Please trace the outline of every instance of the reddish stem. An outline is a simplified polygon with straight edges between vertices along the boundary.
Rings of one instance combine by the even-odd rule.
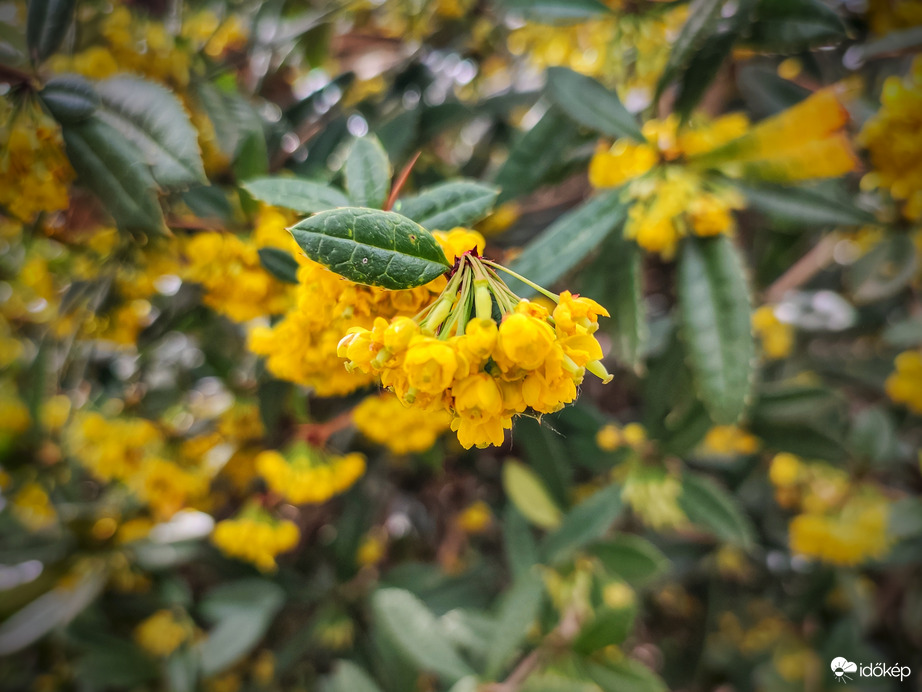
[[[389,196],[383,208],[384,211],[390,211],[395,203],[400,192],[407,180],[413,168],[421,155],[421,151],[417,151],[410,161],[404,167],[394,182]]]

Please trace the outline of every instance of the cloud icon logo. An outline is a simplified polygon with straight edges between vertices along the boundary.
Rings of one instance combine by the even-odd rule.
[[[852,679],[846,674],[857,672],[858,667],[856,663],[849,661],[843,657],[838,657],[833,659],[830,665],[831,669],[839,682],[845,682]]]

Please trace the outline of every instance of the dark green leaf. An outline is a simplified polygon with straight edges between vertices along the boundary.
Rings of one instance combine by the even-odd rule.
[[[205,618],[213,622],[237,615],[242,611],[261,615],[274,614],[284,602],[284,593],[278,585],[265,579],[251,578],[223,583],[207,592],[201,602],[200,609]]]
[[[848,200],[832,197],[818,190],[806,188],[771,186],[757,187],[737,184],[738,188],[745,194],[751,207],[759,210],[772,217],[787,220],[803,226],[851,225],[859,226],[877,223],[874,215],[855,206]]]
[[[687,472],[682,477],[682,493],[679,498],[680,506],[692,522],[708,529],[719,539],[746,549],[752,546],[755,534],[754,529],[748,517],[744,514],[735,500],[725,489],[703,476]]]
[[[597,609],[592,620],[584,625],[573,643],[573,650],[580,654],[589,655],[607,646],[622,644],[632,631],[637,611],[636,604],[616,609],[605,607]]]
[[[843,402],[832,390],[821,386],[781,384],[763,387],[760,391],[758,398],[753,407],[751,416],[753,420],[771,424],[788,424],[801,423],[818,419],[836,411],[842,407]]]
[[[369,209],[347,207],[318,213],[294,226],[291,231],[298,244],[310,258],[353,282],[395,290],[405,289],[426,284],[450,268],[444,254],[433,236],[421,226],[399,214]]]
[[[573,21],[586,20],[613,13],[611,9],[599,0],[500,0],[501,4],[508,10],[521,12],[527,17],[535,21],[551,22],[556,21]]]
[[[395,211],[415,221],[428,230],[450,230],[459,226],[469,226],[483,218],[496,200],[498,192],[495,188],[471,181],[461,180],[445,182],[426,189],[417,195],[400,199],[394,206]]]
[[[275,177],[267,177],[247,181],[241,185],[252,197],[273,206],[289,209],[306,214],[310,214],[335,208],[349,206],[349,199],[338,190],[322,183],[295,178]]]
[[[517,579],[526,574],[538,560],[538,550],[528,522],[513,504],[508,504],[503,519],[504,546],[508,565],[513,577]]]
[[[261,266],[276,278],[286,283],[297,284],[298,280],[297,276],[298,264],[296,260],[287,252],[278,248],[266,247],[258,250]]]
[[[379,209],[387,199],[391,175],[391,168],[384,148],[376,137],[370,135],[356,140],[346,161],[344,172],[346,189],[355,206]]]
[[[841,41],[846,38],[846,31],[842,20],[836,12],[820,0],[761,0],[757,6],[747,43],[761,49],[787,52],[812,48],[818,45]]]
[[[195,692],[198,674],[198,659],[193,649],[184,646],[170,655],[166,662],[165,669],[165,675],[170,692]]]
[[[657,85],[654,101],[658,101],[660,96],[674,79],[685,71],[692,58],[705,44],[710,38],[714,32],[720,17],[723,0],[692,0],[689,6],[687,19],[679,35],[673,44],[668,60]]]
[[[46,82],[39,94],[42,101],[54,118],[61,123],[74,123],[87,119],[93,114],[100,102],[100,98],[90,82],[78,75],[61,75],[53,77]]]
[[[181,104],[173,94],[162,86],[140,78],[124,76],[109,79],[98,83],[97,90],[101,98],[98,117],[115,129],[140,149],[146,162],[150,165],[155,179],[165,187],[187,187],[207,180],[205,174],[198,146],[197,134]]]
[[[56,51],[72,23],[76,4],[75,0],[30,0],[28,6],[26,36],[30,57],[34,63],[40,63]]]
[[[509,267],[539,285],[549,287],[588,257],[608,235],[620,227],[626,216],[625,206],[621,200],[620,190],[610,190],[601,193],[579,207],[563,215],[528,245],[519,257]],[[534,290],[519,282],[509,280],[510,287],[523,297],[533,294]]]
[[[898,442],[896,424],[891,415],[882,406],[872,406],[859,413],[856,417],[848,438],[848,447],[855,454],[868,459],[875,463],[892,462],[898,457]]]
[[[447,682],[452,683],[473,672],[448,641],[437,619],[416,596],[405,590],[393,588],[378,589],[372,597],[372,607],[376,626],[393,642],[404,658],[422,670],[434,672]]]
[[[610,573],[620,577],[632,585],[643,585],[653,581],[667,572],[669,568],[669,560],[656,546],[641,537],[628,534],[624,534],[593,546],[590,552],[601,561],[606,570]]]
[[[615,357],[638,373],[643,371],[643,356],[649,333],[646,318],[643,289],[643,254],[638,245],[617,232],[609,235],[603,246],[603,251],[597,263],[596,271],[600,272],[604,278],[605,292],[595,297],[609,310],[611,317],[603,322],[607,332],[612,338],[612,352]]]
[[[727,31],[711,37],[690,59],[687,68],[683,73],[679,82],[679,88],[675,104],[675,110],[683,120],[688,118],[716,77],[737,40],[738,34],[732,31]]]
[[[585,662],[585,670],[588,676],[605,692],[665,692],[667,688],[665,684],[655,673],[638,661],[627,658],[617,662],[611,662],[604,665],[589,662]]]
[[[85,684],[90,684],[105,688],[117,688],[126,689],[138,686],[158,677],[158,670],[151,659],[129,641],[116,640],[99,647],[93,647],[76,661],[75,674]]]
[[[717,424],[733,424],[741,417],[749,401],[753,379],[754,343],[751,330],[749,292],[741,260],[728,237],[722,235],[714,238],[689,238],[683,243],[679,260],[678,277],[678,297],[682,334],[698,395]]]
[[[605,534],[620,514],[623,508],[620,485],[613,484],[596,492],[567,513],[556,530],[545,538],[540,547],[543,560],[549,563],[558,563],[571,558],[576,551]]]
[[[749,107],[757,116],[766,117],[776,114],[800,102],[810,95],[810,91],[796,83],[782,78],[773,70],[755,65],[742,65],[738,70],[736,82]]]
[[[84,122],[63,126],[63,134],[68,157],[81,182],[94,192],[112,215],[120,228],[158,234],[164,232],[164,221],[156,191],[156,184],[148,167],[144,165],[142,152],[116,130],[94,116]]]
[[[616,93],[591,78],[564,67],[552,67],[547,70],[548,92],[551,99],[557,106],[579,124],[611,137],[629,137],[641,142],[646,141],[636,120],[625,108]]]
[[[489,678],[493,678],[502,672],[504,666],[519,647],[527,635],[531,624],[537,619],[544,599],[544,585],[541,577],[532,570],[521,575],[504,595],[497,617],[495,629],[489,645],[486,662],[485,675]]]

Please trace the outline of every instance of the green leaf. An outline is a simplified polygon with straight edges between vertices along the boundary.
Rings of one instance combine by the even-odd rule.
[[[782,219],[804,226],[819,226],[842,225],[860,226],[877,223],[874,215],[853,205],[850,200],[833,197],[816,189],[774,186],[749,186],[737,183],[737,187],[746,195],[750,207],[757,209],[774,218]]]
[[[74,673],[83,683],[101,688],[112,688],[129,689],[143,684],[158,677],[159,671],[149,657],[129,641],[117,641],[106,642],[105,646],[94,646],[85,654],[77,658]]]
[[[72,620],[88,606],[99,595],[106,583],[107,574],[100,570],[94,570],[76,577],[73,583],[66,586],[58,586],[40,596],[6,619],[0,626],[0,655],[8,655],[24,649],[57,627],[63,626]]]
[[[683,243],[678,268],[678,297],[682,336],[698,394],[714,421],[719,424],[733,424],[741,417],[748,403],[752,387],[753,373],[754,343],[751,330],[749,292],[741,260],[728,237],[722,235],[714,238],[689,238]]]
[[[459,226],[468,226],[482,219],[492,206],[498,195],[498,191],[493,187],[462,179],[461,181],[448,181],[429,188],[417,195],[400,199],[394,206],[395,211],[415,221],[428,230],[450,230]]]
[[[899,53],[922,45],[922,27],[919,26],[892,32],[880,38],[849,50],[850,58],[854,58],[855,63],[848,62],[850,67],[854,63],[859,64],[864,61]]]
[[[605,534],[620,514],[623,508],[620,485],[613,484],[596,492],[567,513],[556,530],[545,538],[540,547],[544,561],[551,564],[561,562],[571,558],[576,551]]]
[[[496,626],[488,650],[485,671],[485,676],[491,679],[500,674],[506,664],[527,636],[530,626],[538,617],[544,600],[544,585],[540,576],[533,571],[528,571],[518,578],[504,595],[496,620]]]
[[[468,676],[457,681],[447,692],[477,692],[479,687],[479,682],[477,676]]]
[[[896,425],[891,414],[880,406],[872,406],[860,412],[856,417],[848,438],[848,447],[855,455],[866,458],[875,463],[880,463],[892,461],[898,458],[898,442]]]
[[[512,503],[506,506],[503,519],[504,548],[509,568],[513,578],[517,579],[528,573],[530,569],[538,560],[538,550],[528,522]]]
[[[380,692],[380,689],[364,669],[354,663],[344,660],[340,660],[335,665],[334,673],[326,678],[322,687],[323,692]]]
[[[287,252],[278,248],[266,247],[258,250],[261,265],[271,274],[277,279],[286,283],[297,284],[298,280],[297,276],[298,266],[297,260]]]
[[[496,175],[495,181],[501,190],[498,202],[502,203],[523,194],[530,193],[544,181],[548,174],[560,161],[567,149],[577,141],[577,133],[573,122],[557,109],[552,106],[531,129],[519,135],[512,144],[507,159]]]
[[[635,119],[622,104],[617,94],[590,77],[578,73],[564,67],[552,67],[547,70],[548,94],[553,102],[570,117],[578,123],[593,130],[611,137],[628,137],[640,142],[646,141]]]
[[[90,82],[78,75],[61,75],[53,77],[46,82],[39,94],[42,101],[54,118],[61,123],[73,123],[85,120],[93,114],[100,102],[100,98]]]
[[[68,157],[81,182],[94,192],[102,200],[120,228],[158,234],[163,233],[165,228],[163,216],[156,193],[156,184],[149,169],[143,162],[143,156],[139,149],[110,126],[94,116],[83,122],[64,126],[62,130]]]
[[[404,658],[422,670],[434,672],[447,682],[451,683],[474,673],[449,642],[436,618],[417,597],[405,590],[394,588],[387,588],[376,591],[372,598],[372,609],[376,624],[396,646]]]
[[[56,51],[72,23],[76,4],[75,0],[30,0],[28,4],[26,36],[30,57],[34,63],[42,62]]]
[[[609,573],[620,577],[629,583],[636,586],[644,585],[657,579],[669,570],[669,560],[659,549],[647,540],[635,535],[623,534],[605,542],[593,546],[590,551],[602,564]]]
[[[841,41],[847,37],[845,26],[842,20],[836,12],[820,0],[761,0],[756,7],[754,20],[750,26],[747,44],[761,49],[788,52],[807,49],[823,44]]]
[[[263,578],[250,578],[225,583],[213,588],[204,596],[199,607],[204,617],[213,622],[238,615],[242,612],[259,614],[263,617],[274,616],[284,602],[284,591],[276,584]]]
[[[610,190],[601,193],[579,207],[565,214],[543,231],[539,237],[530,243],[511,265],[511,269],[539,285],[549,287],[588,257],[603,241],[608,235],[620,227],[626,217],[626,209],[621,199],[620,190]],[[506,281],[519,296],[527,297],[535,292],[529,287],[511,279]]]
[[[194,650],[185,646],[170,655],[166,662],[165,669],[165,676],[170,692],[194,692],[196,688],[199,662]]]
[[[679,35],[673,44],[668,60],[657,85],[654,99],[655,103],[672,81],[685,71],[694,55],[702,48],[712,35],[719,21],[723,0],[692,0],[689,6],[687,19]]]
[[[521,463],[510,459],[503,464],[502,480],[504,489],[511,502],[522,515],[535,525],[544,528],[556,528],[560,523],[562,514],[537,476],[528,467]]]
[[[883,340],[889,345],[897,348],[906,349],[922,345],[922,319],[916,318],[909,318],[904,320],[893,323],[884,329],[882,336]]]
[[[98,117],[136,145],[143,154],[143,158],[151,167],[154,178],[165,187],[186,187],[207,181],[198,146],[197,134],[180,102],[170,91],[155,83],[135,77],[121,76],[96,83],[101,100]]]
[[[344,173],[346,190],[355,206],[379,209],[384,205],[388,195],[391,176],[391,168],[384,148],[376,137],[370,135],[356,140],[345,163]]]
[[[588,662],[584,664],[585,673],[605,692],[664,692],[668,689],[665,684],[654,672],[638,661],[626,658],[620,661],[608,663],[604,665]]]
[[[575,21],[586,20],[612,14],[611,9],[599,0],[500,0],[503,7],[509,10],[522,12],[525,16],[534,21],[552,22],[559,21]]]
[[[738,33],[734,31],[727,31],[713,36],[699,49],[694,53],[679,80],[679,87],[674,109],[679,114],[683,121],[687,119],[698,104],[718,74],[726,59],[730,54],[738,38]]]
[[[886,238],[848,268],[845,279],[855,303],[866,304],[892,297],[906,288],[916,275],[919,260],[912,241],[908,235],[901,234]]]
[[[692,522],[708,529],[719,539],[748,550],[753,545],[755,532],[750,520],[742,511],[736,501],[725,489],[703,476],[687,472],[682,476],[682,493],[679,498],[680,506]]]
[[[643,372],[643,357],[649,333],[646,318],[643,289],[643,253],[636,243],[627,239],[620,233],[611,233],[606,241],[596,269],[604,278],[605,292],[595,297],[609,310],[611,318],[602,323],[607,327],[606,331],[612,338],[612,352],[615,357],[638,373]]]
[[[396,213],[369,209],[347,207],[319,213],[302,221],[292,228],[291,232],[297,243],[311,259],[354,282],[394,290],[406,289],[425,284],[444,273],[450,266],[435,238],[425,229],[409,219]]]
[[[295,178],[275,177],[265,177],[247,181],[241,185],[252,197],[273,206],[289,209],[305,214],[311,214],[322,211],[349,206],[349,199],[338,190],[327,185],[313,181]]]
[[[752,408],[751,419],[767,424],[788,424],[803,423],[833,414],[843,407],[844,402],[834,391],[822,386],[781,384],[760,388],[758,399]]]
[[[637,612],[636,604],[625,607],[617,608],[602,607],[596,610],[593,619],[584,625],[573,642],[573,650],[580,654],[589,655],[609,645],[620,645],[632,632]]]

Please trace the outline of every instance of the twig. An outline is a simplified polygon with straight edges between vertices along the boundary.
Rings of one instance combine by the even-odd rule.
[[[815,246],[796,262],[768,288],[765,294],[766,302],[775,303],[782,299],[787,292],[805,284],[817,274],[825,269],[834,261],[834,249],[840,238],[835,233],[826,236]]]
[[[383,208],[384,211],[390,211],[395,203],[400,192],[407,180],[412,170],[419,158],[422,152],[418,151],[404,167],[393,183],[391,191]]]

